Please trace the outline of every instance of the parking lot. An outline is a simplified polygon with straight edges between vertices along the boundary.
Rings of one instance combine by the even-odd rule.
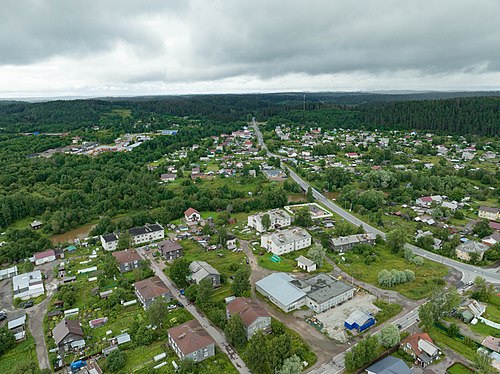
[[[355,294],[353,299],[341,305],[319,314],[315,317],[324,324],[323,332],[326,332],[329,337],[340,342],[345,343],[348,341],[348,337],[345,331],[344,322],[352,312],[358,309],[362,309],[373,314],[377,313],[379,310],[373,303],[376,299],[376,297],[370,294],[361,292]]]

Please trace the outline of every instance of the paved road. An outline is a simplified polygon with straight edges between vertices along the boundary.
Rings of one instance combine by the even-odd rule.
[[[138,249],[138,252],[142,258],[151,260],[151,268],[155,273],[167,286],[172,292],[173,297],[184,304],[186,308],[215,341],[217,345],[221,348],[221,350],[227,354],[232,363],[240,373],[246,374],[250,374],[250,372],[246,365],[236,352],[227,342],[223,334],[217,328],[212,325],[210,321],[199,312],[194,305],[186,303],[186,300],[179,297],[180,293],[179,289],[171,281],[165,274],[163,270],[165,267],[163,263],[157,264],[154,258],[150,257],[143,247]]]
[[[456,269],[462,273],[462,277],[461,281],[465,284],[473,280],[480,275],[488,282],[493,284],[500,285],[500,267],[489,269],[484,269],[448,258],[423,249],[410,244],[406,244],[406,248],[413,250],[417,254],[428,259],[435,261]],[[367,232],[377,234],[385,238],[386,234],[382,231],[361,220],[334,203],[317,190],[313,188],[312,190],[314,198],[338,215],[347,221],[357,226],[362,225]],[[253,127],[256,134],[259,145],[267,150],[268,156],[283,158],[282,156],[271,153],[267,148],[264,143],[262,135],[254,118],[252,119]],[[284,165],[288,170],[289,174],[294,181],[299,184],[304,191],[307,191],[310,186],[310,184],[304,180],[292,170],[288,166]]]

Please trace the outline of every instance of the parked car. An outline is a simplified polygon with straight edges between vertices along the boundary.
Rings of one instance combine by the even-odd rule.
[[[182,302],[177,302],[176,305],[181,308],[184,308],[184,304],[180,303]]]
[[[7,317],[6,313],[4,313],[6,312],[2,310],[1,312],[0,310],[0,321],[2,321],[6,319]]]
[[[26,309],[32,307],[34,304],[35,303],[31,300],[29,300],[20,304],[20,307]]]

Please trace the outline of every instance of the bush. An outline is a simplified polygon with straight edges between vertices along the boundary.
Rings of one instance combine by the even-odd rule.
[[[399,284],[410,282],[415,280],[415,276],[414,272],[408,269],[403,271],[394,269],[390,270],[383,269],[385,270],[380,271],[378,275],[378,283],[385,287],[392,287]]]

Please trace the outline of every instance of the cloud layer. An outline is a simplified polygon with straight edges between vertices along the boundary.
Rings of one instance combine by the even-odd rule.
[[[107,1],[42,0],[10,1],[3,0],[0,9],[0,97],[67,95],[123,95],[171,93],[242,92],[296,90],[475,89],[500,89],[500,27],[498,23],[500,4],[497,0],[483,0],[474,4],[466,0],[452,0],[408,2],[385,0],[373,2],[357,0],[313,0],[309,1],[255,0],[195,0]]]

